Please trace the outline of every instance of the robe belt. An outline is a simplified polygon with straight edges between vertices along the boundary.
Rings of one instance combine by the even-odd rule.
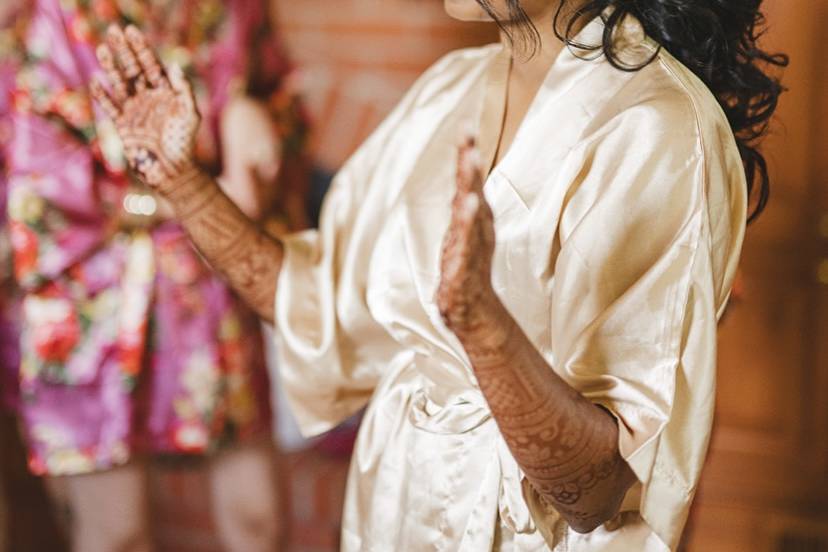
[[[430,380],[425,374],[433,373],[435,360],[418,354],[406,371],[410,377],[414,371],[423,385],[415,386],[410,398],[408,413],[408,421],[420,430],[441,435],[464,435],[487,424],[495,423],[488,405],[479,388],[468,384],[452,391],[446,391],[446,386],[440,386]],[[536,529],[526,502],[523,497],[524,487],[524,475],[508,448],[499,430],[492,445],[492,453],[488,460],[484,480],[480,482],[481,488],[497,489],[497,506],[501,520],[509,529],[517,534],[533,533]],[[457,368],[447,367],[443,369],[457,373]]]

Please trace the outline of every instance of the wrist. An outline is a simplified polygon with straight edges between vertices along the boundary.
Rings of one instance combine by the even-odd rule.
[[[166,180],[158,189],[162,196],[172,207],[178,221],[182,223],[194,213],[198,211],[216,195],[220,194],[220,188],[207,172],[193,164],[182,170],[177,175]]]
[[[456,334],[475,370],[486,370],[503,366],[510,359],[514,356],[515,337],[521,333],[519,328],[506,309],[499,305],[499,307],[490,308],[480,324]]]
[[[174,174],[171,174],[160,183],[156,188],[161,195],[172,200],[180,190],[191,188],[194,185],[198,185],[204,172],[195,162],[190,162],[177,168]]]
[[[463,306],[464,316],[451,317],[450,327],[461,342],[478,341],[484,335],[488,341],[500,340],[499,335],[508,330],[502,322],[509,319],[509,315],[504,306],[491,285],[486,285]]]

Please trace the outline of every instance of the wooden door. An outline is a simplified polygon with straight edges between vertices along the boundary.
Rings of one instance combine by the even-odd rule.
[[[765,146],[772,172],[774,194],[767,212],[749,229],[743,257],[739,296],[720,328],[718,407],[711,452],[690,526],[689,550],[703,552],[828,551],[828,80],[827,39],[828,0],[765,0],[769,31],[763,42],[768,49],[787,52],[792,60],[783,80],[790,91],[784,95],[772,133]]]

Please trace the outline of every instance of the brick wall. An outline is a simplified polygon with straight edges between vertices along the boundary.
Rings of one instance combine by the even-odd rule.
[[[286,552],[333,552],[339,549],[339,529],[348,465],[348,455],[332,455],[319,448],[284,455],[280,460],[281,511],[284,519],[283,533]],[[223,552],[217,541],[212,513],[206,470],[190,465],[177,465],[156,461],[151,470],[151,488],[154,534],[158,552]]]
[[[392,108],[416,78],[437,59],[447,52],[465,46],[484,44],[496,40],[494,26],[456,22],[445,14],[441,0],[274,0],[275,17],[292,57],[302,69],[300,81],[315,123],[314,143],[316,157],[325,168],[336,169]]]

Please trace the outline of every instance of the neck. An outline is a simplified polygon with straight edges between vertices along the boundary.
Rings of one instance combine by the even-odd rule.
[[[534,82],[543,79],[552,65],[566,45],[556,34],[554,26],[558,6],[551,2],[549,9],[545,9],[540,13],[529,15],[538,32],[540,40],[540,44],[533,56],[520,51],[519,46],[512,52],[512,65],[511,78],[526,82]],[[569,2],[564,6],[558,22],[563,27],[574,12],[574,8],[566,6],[573,3]],[[505,33],[501,32],[501,41],[507,48],[512,49],[512,45]],[[580,21],[571,31],[576,34],[585,25],[586,21]]]

